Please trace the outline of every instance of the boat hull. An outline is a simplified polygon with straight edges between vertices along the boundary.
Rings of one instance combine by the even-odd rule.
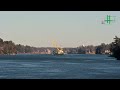
[[[53,51],[53,55],[64,55],[64,52],[61,52]]]

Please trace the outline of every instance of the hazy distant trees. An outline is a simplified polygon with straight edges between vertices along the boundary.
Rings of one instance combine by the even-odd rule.
[[[19,44],[18,45],[17,43],[16,48],[18,54],[21,53],[35,53],[46,52],[47,48],[41,48],[33,47],[26,45],[26,46]]]
[[[27,45],[26,46],[19,44],[17,45],[16,46],[17,53],[32,53],[34,51],[34,47],[31,47]]]
[[[25,53],[25,46],[20,44],[17,44],[16,47],[17,53]]]
[[[31,53],[33,48],[27,45],[25,47],[25,53]]]
[[[24,53],[30,53],[34,51],[34,47],[31,47],[27,45],[26,46],[19,44],[15,45],[12,41],[2,41],[4,40],[0,38],[0,54],[11,54]]]
[[[0,54],[3,54],[3,43],[4,45],[3,39],[0,38]]]
[[[96,54],[103,54],[108,53],[104,51],[110,50],[110,44],[101,43],[101,45],[96,46]]]
[[[76,48],[62,48],[65,50],[63,51],[69,54],[110,54],[112,51],[112,56],[113,56],[118,59],[120,59],[120,37],[119,39],[116,35],[114,39],[114,40],[115,41],[109,44],[101,43],[101,45],[95,46],[91,45],[85,46],[80,46]],[[0,38],[0,54],[12,54],[27,53],[41,53],[41,52],[43,53],[47,51],[47,49],[51,50],[52,52],[54,48],[41,48],[33,47],[26,45],[26,46],[19,44],[15,44],[14,42],[10,41],[2,41],[4,40]]]
[[[0,54],[14,54],[18,53],[16,54],[23,53],[38,53],[42,52],[43,53],[44,51],[45,53],[48,48],[42,48],[32,47],[27,45],[25,46],[20,44],[16,44],[16,45],[11,41],[2,41],[4,40],[0,38]],[[99,54],[104,54],[105,50],[107,50],[108,49],[109,51],[109,45],[102,43],[101,45],[97,46],[90,45],[86,46],[80,46],[76,48],[64,48],[64,51],[69,54],[91,54],[89,53],[96,54],[94,53]],[[50,48],[48,49],[52,51],[52,48]]]
[[[95,46],[91,45],[87,45],[89,46],[86,46],[86,53],[95,53]]]
[[[79,46],[78,49],[78,54],[85,54],[86,50],[87,49],[83,46]]]
[[[0,38],[0,46],[2,46],[4,42],[3,43],[3,39]]]
[[[0,54],[14,54],[18,51],[16,51],[16,47],[14,43],[11,41],[2,41],[4,40],[0,38]]]
[[[87,45],[89,46],[79,46],[78,49],[78,54],[90,54],[91,52],[91,54],[95,53],[95,46],[91,45]]]
[[[78,49],[76,48],[63,48],[64,52],[68,54],[77,54],[78,53]]]

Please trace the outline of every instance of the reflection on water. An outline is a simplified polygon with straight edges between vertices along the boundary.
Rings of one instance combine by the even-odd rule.
[[[107,55],[96,55],[78,54],[71,54],[67,55],[60,56],[46,55],[7,55],[0,55],[0,78],[11,79],[50,79],[100,79],[98,78],[104,79],[115,78],[120,78],[120,61],[119,61],[112,57],[108,57]]]

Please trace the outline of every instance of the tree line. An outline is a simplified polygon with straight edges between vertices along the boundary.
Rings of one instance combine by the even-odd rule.
[[[4,54],[5,56],[5,54],[10,55],[15,54],[28,53],[35,53],[46,52],[46,48],[42,48],[32,47],[28,45],[15,44],[14,42],[10,41],[2,41],[4,40],[0,38],[0,54]]]
[[[110,44],[101,43],[101,45],[95,46],[91,45],[85,46],[81,46],[77,47],[78,49],[78,54],[110,54]]]
[[[120,37],[119,39],[116,35],[114,39],[114,40],[115,41],[109,44],[101,43],[101,45],[95,46],[92,45],[84,46],[83,45],[75,48],[63,48],[64,52],[68,53],[69,54],[109,54],[114,57],[118,59],[119,61],[120,57]],[[0,54],[11,54],[9,55],[13,54],[26,53],[36,53],[38,54],[42,52],[47,52],[47,48],[48,49],[52,52],[55,48],[50,47],[46,47],[45,49],[45,47],[41,48],[37,47],[33,47],[26,45],[27,46],[19,44],[15,44],[14,42],[10,41],[2,41],[4,40],[0,38]]]

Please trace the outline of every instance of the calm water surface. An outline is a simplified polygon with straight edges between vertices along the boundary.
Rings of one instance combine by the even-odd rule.
[[[120,79],[120,61],[119,61],[112,57],[108,57],[107,55],[92,55],[80,54],[72,55],[74,54],[71,54],[67,55],[60,56],[46,55],[10,55],[0,55],[0,79]]]

